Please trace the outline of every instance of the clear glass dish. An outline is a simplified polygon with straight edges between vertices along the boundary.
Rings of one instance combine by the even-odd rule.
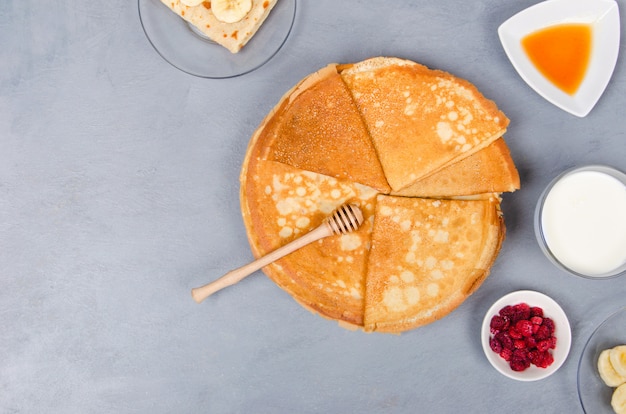
[[[626,174],[614,168],[603,165],[587,165],[566,170],[553,179],[540,196],[535,210],[534,219],[534,226],[536,238],[541,249],[548,259],[559,268],[571,274],[590,279],[605,279],[615,277],[626,273],[626,262],[610,271],[599,274],[587,274],[574,270],[559,260],[551,250],[544,234],[543,223],[543,211],[545,202],[548,195],[555,185],[561,180],[572,174],[580,172],[595,172],[605,174],[616,179],[626,186]]]
[[[239,53],[233,53],[202,35],[198,30],[173,12],[159,0],[138,0],[139,17],[146,37],[160,56],[173,66],[189,74],[200,77],[216,79],[231,78],[254,71],[272,59],[283,46],[291,33],[296,13],[296,0],[279,0],[256,33]]]
[[[578,366],[577,385],[580,402],[585,413],[590,414],[614,413],[611,404],[611,399],[614,388],[607,386],[600,377],[597,367],[598,357],[603,350],[611,348],[617,345],[626,344],[626,307],[623,307],[611,315],[597,327],[588,340],[582,352]]]

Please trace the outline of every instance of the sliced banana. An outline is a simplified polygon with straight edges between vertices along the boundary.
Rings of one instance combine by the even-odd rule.
[[[184,5],[191,7],[194,7],[200,4],[206,0],[180,0],[180,2]]]
[[[252,0],[211,0],[211,9],[216,19],[217,19],[225,23],[234,23],[239,21],[245,17],[252,8]]]
[[[626,414],[626,384],[623,384],[617,387],[613,393],[611,401],[611,405],[616,414]]]
[[[617,373],[622,376],[626,378],[626,345],[620,345],[612,348],[609,355],[611,364]]]
[[[600,376],[607,386],[612,387],[616,387],[626,382],[626,378],[621,375],[614,369],[612,364],[610,360],[610,355],[611,349],[606,349],[600,353],[598,360],[598,371]]]

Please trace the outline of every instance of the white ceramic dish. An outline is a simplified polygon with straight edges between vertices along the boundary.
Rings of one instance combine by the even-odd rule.
[[[485,315],[481,330],[481,341],[484,352],[488,360],[495,369],[509,378],[521,381],[535,381],[548,377],[559,369],[568,356],[571,344],[571,328],[565,312],[553,299],[539,292],[527,290],[521,290],[507,294],[492,305]],[[553,352],[554,362],[546,368],[540,368],[533,365],[523,371],[517,372],[512,370],[507,362],[490,348],[489,341],[491,336],[490,329],[490,323],[493,316],[498,314],[500,310],[507,305],[514,305],[523,302],[527,303],[530,307],[537,306],[544,310],[544,316],[553,319],[555,326],[554,335],[557,339],[557,344]]]
[[[597,367],[599,354],[605,349],[626,343],[626,308],[620,308],[597,327],[590,337],[585,346],[581,355],[578,367],[577,387],[580,401],[584,411],[589,414],[614,413],[610,403],[614,388],[607,386],[600,377]]]
[[[504,22],[498,29],[499,38],[509,59],[523,80],[539,94],[554,105],[578,117],[585,117],[599,100],[610,80],[618,57],[620,38],[620,25],[618,5],[614,0],[548,0],[525,9]],[[591,25],[593,33],[591,55],[585,78],[574,96],[567,94],[554,85],[537,70],[522,48],[521,39],[529,34],[546,27],[566,23],[582,23]]]

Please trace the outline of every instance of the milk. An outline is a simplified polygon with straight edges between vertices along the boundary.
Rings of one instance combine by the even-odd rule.
[[[553,255],[561,264],[577,273],[589,276],[605,276],[626,263],[626,187],[623,182],[604,172],[583,169],[567,174],[550,189],[544,201],[540,219],[542,232],[548,248]]]

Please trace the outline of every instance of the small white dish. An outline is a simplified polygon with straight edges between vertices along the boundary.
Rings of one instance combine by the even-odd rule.
[[[578,117],[585,117],[595,105],[604,91],[612,75],[618,56],[620,40],[620,23],[618,5],[614,0],[548,0],[525,9],[507,20],[498,29],[499,37],[506,54],[516,70],[525,82],[540,95],[556,106]],[[591,54],[586,74],[577,92],[573,96],[565,93],[543,76],[536,68],[522,48],[521,39],[527,35],[547,27],[567,23],[579,23],[592,25],[592,37]]]
[[[507,294],[494,303],[487,312],[482,323],[481,334],[481,341],[484,352],[488,360],[495,369],[506,377],[521,381],[535,381],[548,377],[559,369],[567,358],[571,345],[571,329],[567,316],[559,304],[549,297],[539,292],[528,290],[521,290]],[[555,325],[554,335],[557,339],[556,347],[552,352],[554,360],[552,364],[545,368],[540,368],[533,365],[523,371],[515,371],[511,369],[509,363],[491,349],[489,343],[491,335],[490,326],[492,317],[498,314],[501,309],[508,305],[515,305],[520,303],[526,303],[532,307],[537,306],[543,308],[544,316],[551,318]]]

